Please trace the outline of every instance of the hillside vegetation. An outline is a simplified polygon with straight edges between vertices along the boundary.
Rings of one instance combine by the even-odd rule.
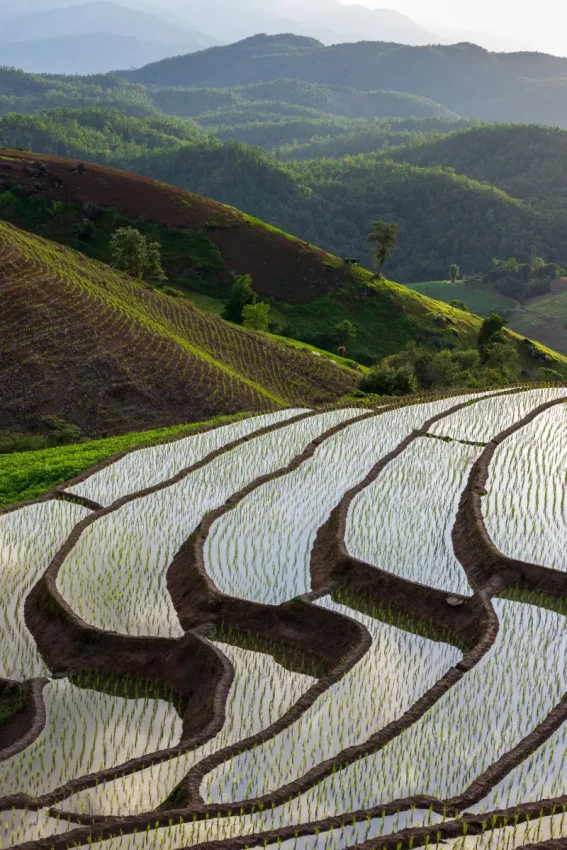
[[[381,122],[372,132],[373,142],[397,147],[373,154],[281,162],[257,148],[216,139],[190,121],[162,116],[128,117],[113,109],[91,107],[77,110],[63,108],[27,116],[9,115],[0,119],[0,143],[15,147],[33,147],[43,153],[63,154],[101,162],[137,172],[228,204],[338,255],[356,257],[363,265],[370,262],[365,244],[370,220],[387,218],[400,224],[400,243],[386,271],[392,278],[406,282],[443,279],[452,263],[458,263],[464,275],[489,270],[493,259],[513,256],[526,263],[534,253],[565,266],[564,217],[562,211],[551,212],[542,205],[518,199],[490,185],[459,174],[450,166],[393,162],[390,153],[402,160],[436,148],[437,142],[416,143],[442,119],[408,119]],[[246,131],[266,137],[284,124],[248,125]],[[446,137],[438,136],[440,146],[444,139],[476,138],[477,129]],[[323,150],[341,142],[340,135],[320,144]],[[5,173],[4,182],[15,183],[14,178]],[[403,147],[398,146],[409,137],[413,144]],[[293,156],[293,144],[286,155]]]
[[[474,179],[492,184],[515,197],[547,209],[552,208],[558,209],[567,207],[567,132],[556,127],[528,125],[496,124],[467,129],[430,140],[424,139],[420,143],[387,152],[388,158],[428,167],[434,165],[451,168]]]
[[[200,293],[221,303],[227,300],[235,274],[251,274],[254,289],[273,309],[272,329],[284,336],[332,350],[336,345],[336,324],[348,319],[357,327],[356,339],[348,343],[347,357],[369,364],[403,350],[411,341],[433,351],[475,347],[481,320],[471,314],[438,303],[386,280],[374,280],[364,269],[346,264],[338,258],[230,208],[171,186],[94,164],[78,168],[75,162],[46,156],[40,163],[33,155],[7,151],[1,155],[0,164],[13,186],[0,193],[0,218],[47,238],[89,254],[100,261],[110,261],[109,238],[118,226],[133,225],[162,245],[163,264],[170,283],[182,292]],[[193,309],[185,298],[169,298],[138,284],[129,292],[144,301],[153,322],[154,308],[168,316],[167,347],[173,344],[168,334],[175,334],[175,347],[183,342],[183,356],[203,360],[203,370],[218,376],[220,368],[227,396],[243,397],[241,408],[201,406],[198,418],[232,409],[257,409],[269,404],[330,400],[355,388],[357,375],[312,352],[291,349],[281,340],[260,336]],[[532,348],[527,359],[521,349],[526,376],[535,375],[552,355]],[[78,254],[61,255],[50,246],[50,259],[83,262]],[[108,273],[107,266],[89,266],[89,275]],[[175,421],[175,404],[182,406],[181,396],[173,404],[170,421]],[[94,287],[100,297],[108,288]],[[164,392],[167,370],[158,392]],[[189,421],[186,411],[176,419]],[[564,360],[554,360],[563,370]],[[28,296],[32,291],[29,287],[22,292]]]
[[[84,432],[93,435],[185,421],[198,421],[217,414],[274,409],[291,404],[313,404],[334,400],[355,386],[354,373],[323,358],[272,341],[198,310],[184,299],[174,299],[67,248],[25,233],[4,222],[0,223],[2,371],[0,429],[7,431],[37,430],[45,416],[55,414],[78,425]]]

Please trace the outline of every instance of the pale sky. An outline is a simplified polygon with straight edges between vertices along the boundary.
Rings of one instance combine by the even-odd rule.
[[[341,2],[353,2],[373,8],[391,8],[407,15],[426,28],[441,30],[462,30],[473,33],[481,32],[514,42],[520,47],[563,55],[567,55],[567,5],[564,0],[471,0],[381,0],[341,0]]]

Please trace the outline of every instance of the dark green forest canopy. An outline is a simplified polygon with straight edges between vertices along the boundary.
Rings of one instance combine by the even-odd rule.
[[[525,263],[535,254],[564,266],[566,261],[566,214],[558,207],[567,190],[564,166],[567,132],[545,128],[502,126],[474,128],[449,135],[429,132],[439,126],[450,126],[444,118],[376,120],[372,135],[383,146],[374,154],[291,161],[295,148],[301,157],[301,144],[284,146],[279,153],[281,161],[257,147],[220,141],[190,120],[156,114],[135,118],[110,108],[88,107],[79,109],[59,108],[28,115],[8,115],[0,118],[0,144],[106,163],[150,176],[231,205],[341,256],[355,257],[367,265],[366,238],[370,221],[379,218],[400,223],[400,243],[386,270],[388,275],[404,282],[445,279],[450,265],[457,262],[465,275],[489,270],[494,257],[515,257]],[[357,133],[309,143],[310,149],[355,143]],[[496,152],[507,141],[509,148],[522,150],[525,138],[526,155],[502,160]],[[549,198],[556,198],[553,212],[541,201],[541,183],[549,185]],[[249,131],[271,134],[275,125],[249,125]],[[519,199],[487,183],[493,182],[519,194]],[[391,144],[410,135],[411,143],[405,146]],[[547,156],[555,163],[554,180]],[[477,153],[468,159],[469,146]],[[404,160],[419,160],[416,166]],[[478,181],[466,175],[467,168]]]

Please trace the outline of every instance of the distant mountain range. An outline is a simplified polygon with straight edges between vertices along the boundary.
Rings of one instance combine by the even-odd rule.
[[[95,0],[83,4],[30,12],[25,14],[9,15],[4,12],[0,18],[0,38],[2,42],[44,40],[56,37],[73,36],[103,32],[119,36],[127,36],[145,42],[168,45],[190,44],[202,49],[217,43],[215,39],[201,32],[194,27],[181,28],[178,24],[165,20],[153,14],[124,6],[109,0]]]
[[[334,86],[346,86],[363,91],[380,89],[406,93],[430,99],[463,116],[474,116],[488,121],[509,120],[567,126],[567,59],[539,53],[493,53],[472,44],[413,46],[384,42],[347,43],[326,47],[316,39],[288,34],[274,36],[258,35],[228,46],[211,48],[192,55],[171,58],[123,75],[132,82],[163,86],[206,87],[243,85],[285,78]]]
[[[14,41],[0,44],[0,61],[3,66],[16,67],[32,73],[71,74],[87,74],[104,73],[119,68],[136,68],[175,54],[186,54],[200,49],[199,44],[189,43],[175,45],[140,41],[137,37],[101,32],[95,32],[27,41]]]
[[[182,20],[195,22],[202,29],[213,34],[221,41],[234,41],[258,32],[270,34],[289,32],[315,37],[328,44],[345,41],[370,40],[395,41],[410,44],[426,44],[439,38],[418,25],[409,18],[391,9],[381,9],[373,10],[363,6],[342,4],[334,0],[311,0],[307,3],[296,0],[276,0],[267,7],[256,0],[207,0],[182,0],[165,0],[163,8],[175,14]]]

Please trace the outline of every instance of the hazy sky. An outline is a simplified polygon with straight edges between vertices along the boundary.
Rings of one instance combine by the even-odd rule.
[[[439,29],[452,29],[490,33],[522,43],[525,47],[567,55],[567,4],[562,0],[513,0],[381,0],[340,0],[344,2],[354,2],[374,8],[391,8],[408,15],[423,26]]]

